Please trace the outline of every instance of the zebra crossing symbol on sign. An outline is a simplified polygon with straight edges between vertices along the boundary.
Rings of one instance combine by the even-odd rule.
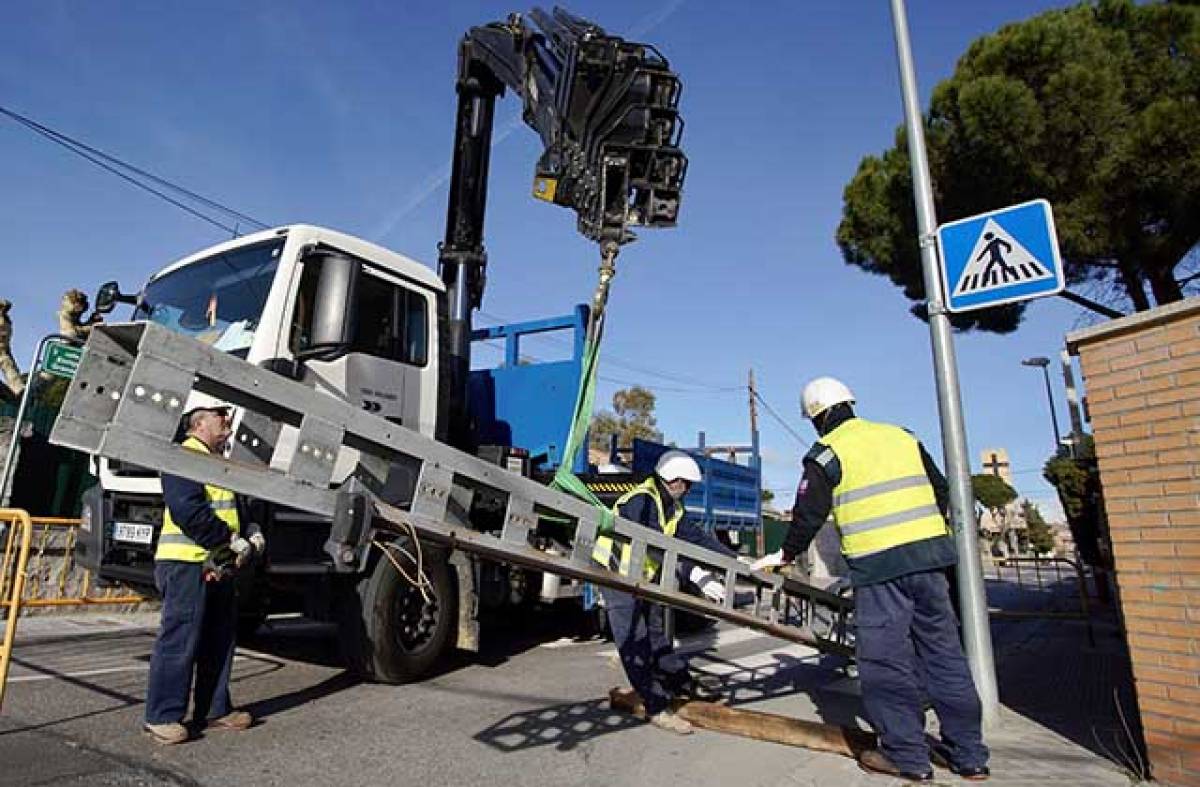
[[[954,288],[953,294],[958,295],[981,292],[1014,283],[1052,277],[1051,273],[1013,237],[1002,229],[993,219],[988,219],[981,234],[972,250],[971,259]]]
[[[1050,206],[1044,199],[1018,205],[942,225],[937,232],[940,265],[947,306],[952,311],[968,311],[1058,293],[1064,288],[1064,282]]]

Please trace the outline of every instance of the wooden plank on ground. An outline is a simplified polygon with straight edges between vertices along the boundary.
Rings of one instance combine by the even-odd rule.
[[[876,735],[866,731],[783,716],[778,714],[729,707],[725,705],[707,702],[691,701],[677,703],[674,709],[680,716],[699,728],[842,755],[853,759],[864,750],[876,748]],[[609,695],[611,708],[632,714],[639,718],[646,718],[645,709],[640,697],[630,688],[612,688]]]

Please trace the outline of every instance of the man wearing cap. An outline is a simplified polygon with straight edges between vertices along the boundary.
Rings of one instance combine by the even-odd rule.
[[[160,628],[151,657],[144,729],[158,743],[173,744],[187,741],[189,733],[183,722],[195,679],[192,722],[199,728],[245,730],[254,722],[249,713],[233,709],[228,688],[234,650],[236,623],[236,596],[232,574],[266,546],[263,537],[254,523],[241,524],[234,492],[164,473],[161,477],[165,511],[155,557],[155,581],[163,599]],[[221,454],[231,434],[228,407],[196,407],[185,413],[183,447],[205,454]]]
[[[655,726],[680,734],[690,734],[694,729],[689,722],[670,710],[672,697],[711,700],[717,697],[691,677],[686,662],[675,653],[671,640],[665,633],[663,606],[610,588],[601,588],[606,614],[624,670],[633,688],[642,699],[649,719]],[[737,556],[706,531],[685,520],[683,498],[692,484],[701,481],[701,471],[695,460],[684,451],[671,450],[664,453],[656,464],[655,472],[616,501],[613,512],[619,516],[728,556]],[[630,550],[606,535],[596,539],[593,560],[632,579],[652,579],[661,568],[656,560],[646,556],[641,577],[629,569]],[[697,585],[709,600],[719,603],[724,601],[724,587],[711,572],[682,559],[678,573]]]

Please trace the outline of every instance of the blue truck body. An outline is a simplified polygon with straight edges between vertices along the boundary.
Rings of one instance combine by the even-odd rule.
[[[623,464],[631,472],[603,475],[588,463],[586,444],[574,458],[562,456],[581,375],[589,308],[579,304],[572,313],[563,316],[476,329],[471,336],[474,342],[504,341],[503,361],[493,367],[471,371],[468,386],[469,405],[481,444],[516,446],[529,450],[533,472],[549,475],[566,460],[606,503],[652,472],[658,457],[672,447],[655,442],[635,439]],[[755,439],[745,465],[716,457],[702,445],[687,449],[702,467],[704,481],[691,489],[683,502],[692,520],[714,530],[756,531],[761,525],[761,464]],[[521,354],[522,338],[554,332],[567,335],[572,351],[566,360],[540,361]]]

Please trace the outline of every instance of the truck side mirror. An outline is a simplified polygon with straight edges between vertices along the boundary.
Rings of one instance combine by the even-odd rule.
[[[329,249],[319,249],[304,257],[304,265],[316,264],[321,267],[312,310],[313,317],[309,345],[296,356],[301,359],[309,358],[331,360],[347,352],[353,340],[356,324],[357,293],[361,267],[357,259]]]
[[[117,281],[110,281],[103,284],[99,289],[95,297],[94,306],[94,312],[98,314],[109,314],[123,298]]]

